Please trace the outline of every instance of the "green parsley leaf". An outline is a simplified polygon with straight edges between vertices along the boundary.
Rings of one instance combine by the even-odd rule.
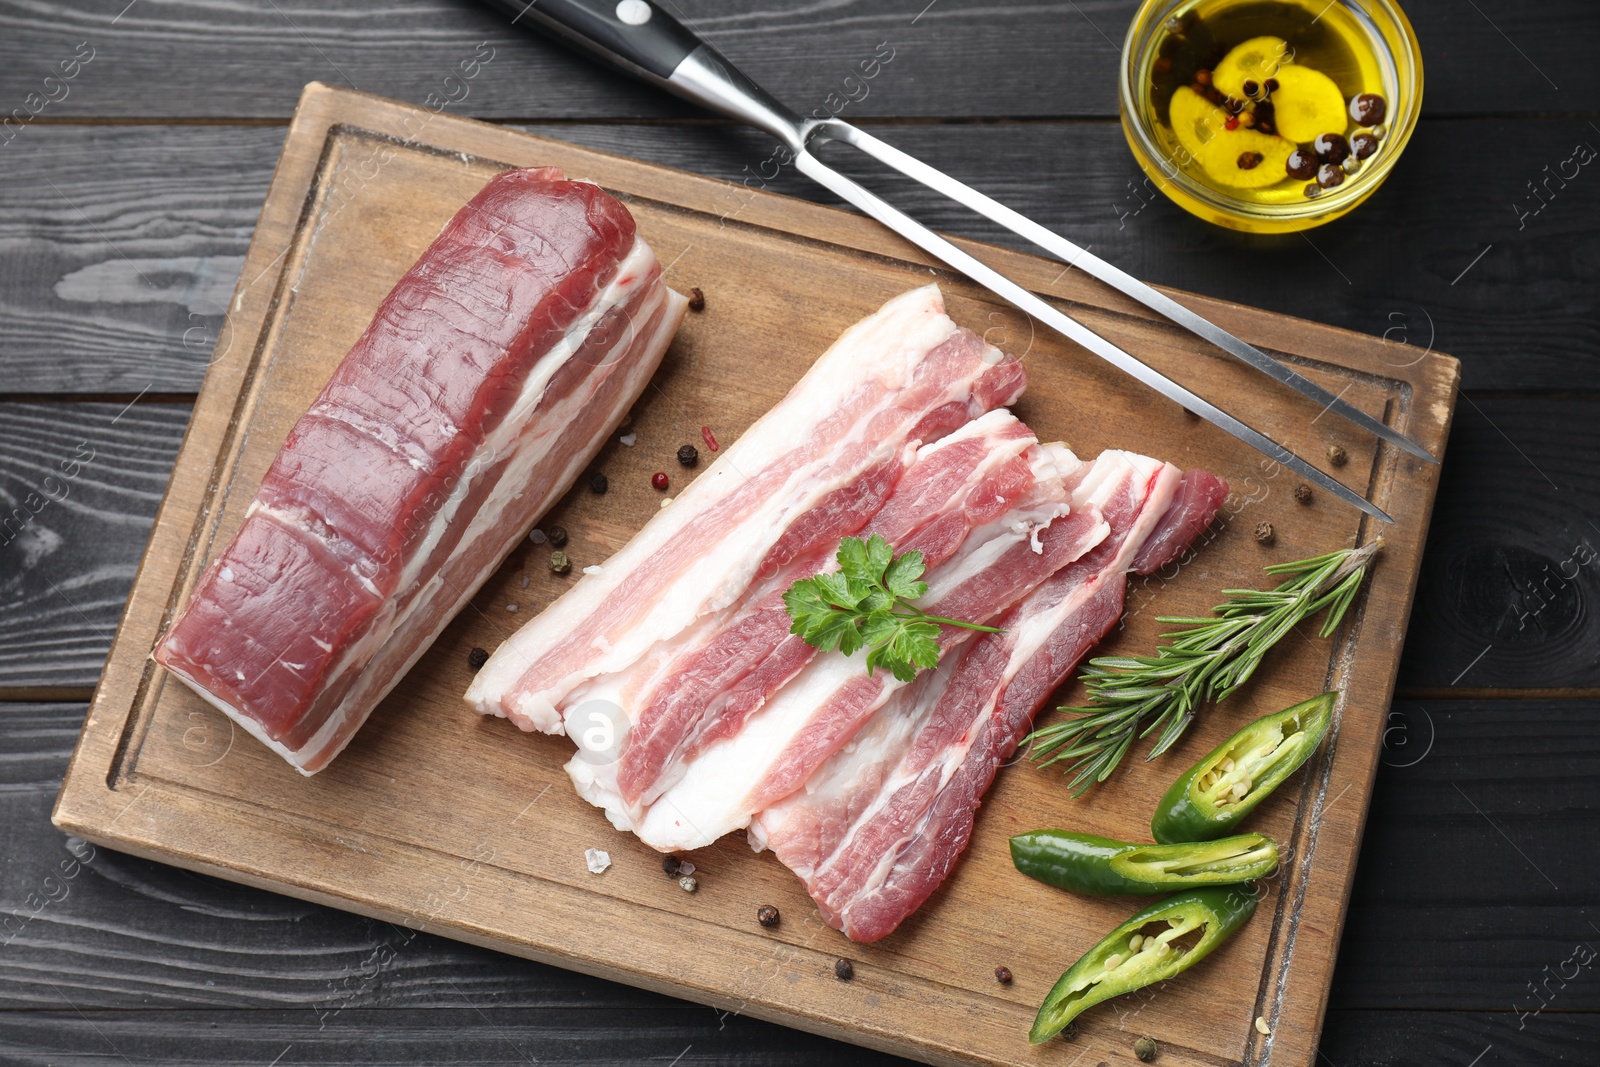
[[[990,632],[1001,631],[975,623],[929,615],[909,602],[926,594],[929,585],[921,579],[926,566],[921,552],[913,551],[896,556],[885,538],[875,535],[864,541],[856,537],[844,537],[836,554],[838,569],[794,582],[782,597],[792,621],[791,631],[821,651],[838,651],[847,656],[864,647],[868,649],[866,663],[869,674],[881,666],[903,683],[913,680],[917,671],[935,666],[940,657],[940,624]]]

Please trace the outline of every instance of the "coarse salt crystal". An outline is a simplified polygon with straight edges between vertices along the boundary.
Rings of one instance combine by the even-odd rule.
[[[602,573],[602,567],[599,565],[591,565],[583,568],[582,570],[585,575],[596,575]]]
[[[603,873],[611,864],[611,859],[607,851],[594,848],[587,848],[584,853],[587,866],[590,873],[597,874]]]
[[[690,875],[694,873],[696,868],[693,863],[686,861],[681,861],[679,868],[680,875]]]
[[[628,447],[633,447],[637,441],[637,433],[630,433],[622,435],[619,439],[621,444]]]
[[[546,542],[547,538],[546,534],[541,529],[535,529],[530,532],[528,539],[531,543],[538,544],[542,544]]]
[[[519,606],[514,603],[508,603],[506,606],[506,611],[510,613],[515,613],[519,611]]]

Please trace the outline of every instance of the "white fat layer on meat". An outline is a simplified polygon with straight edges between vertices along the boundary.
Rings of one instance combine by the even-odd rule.
[[[835,653],[820,654],[745,723],[740,733],[710,745],[695,758],[692,769],[648,809],[635,831],[644,842],[662,851],[702,848],[725,834],[747,826],[754,814],[750,798],[777,765],[786,749],[844,685],[865,673],[863,656],[848,657]],[[954,576],[971,579],[1020,541],[1030,539],[1035,525],[1046,524],[1069,511],[1051,453],[1035,448],[1032,459],[1036,485],[1014,509],[970,533],[955,556],[929,573],[930,589],[920,604],[936,613],[940,597],[955,586]],[[883,673],[883,684],[868,715],[888,701],[904,684]],[[954,636],[957,642],[971,636],[969,631]]]
[[[936,286],[930,285],[898,296],[845,332],[779,404],[759,420],[605,564],[602,574],[584,576],[574,587],[505,642],[474,679],[465,699],[481,713],[511,715],[524,729],[561,732],[560,706],[586,679],[632,666],[658,641],[670,639],[702,615],[728,606],[748,588],[762,559],[792,522],[832,491],[858,478],[860,470],[831,471],[833,447],[815,449],[817,418],[836,412],[862,388],[894,393],[905,387],[926,355],[957,331]],[[653,590],[648,608],[618,635],[599,638],[581,659],[583,665],[537,691],[520,691],[517,684],[538,655],[556,646],[606,601],[637,585],[653,554],[682,535],[694,521],[752,477],[791,452],[809,447],[817,454],[698,553],[694,562]],[[967,395],[971,382],[952,383],[950,400]],[[878,408],[874,406],[853,431],[858,435]],[[887,449],[872,462],[889,458]]]
[[[1114,559],[1050,610],[1023,611],[1007,637],[1013,642],[1004,671],[958,742],[947,747],[934,764],[911,768],[897,766],[938,702],[936,692],[916,701],[899,701],[881,708],[853,740],[815,773],[802,790],[764,811],[750,827],[750,843],[758,851],[765,847],[767,834],[779,828],[795,807],[814,804],[850,794],[871,768],[897,764],[872,794],[870,802],[859,810],[835,851],[818,865],[817,871],[826,870],[832,857],[846,853],[860,829],[870,824],[898,792],[930,774],[938,775],[937,791],[942,791],[964,764],[968,752],[995,711],[1000,693],[1066,618],[1101,591],[1108,580],[1120,580],[1172,500],[1181,475],[1175,467],[1132,453],[1112,451],[1101,454],[1073,496],[1074,507],[1102,506],[1130,482],[1141,486],[1155,479],[1150,498]],[[895,867],[901,847],[885,849],[859,895],[867,895],[883,884]],[[927,813],[901,837],[899,846],[917,837],[926,821]],[[813,870],[796,870],[803,877],[813,876]]]
[[[657,260],[648,245],[638,237],[608,285],[599,292],[565,335],[541,357],[535,373],[529,376],[510,412],[475,451],[449,497],[431,519],[426,535],[413,543],[396,589],[403,592],[417,586],[422,568],[477,479],[510,453],[511,459],[499,481],[508,491],[492,494],[461,536],[457,551],[465,551],[491,532],[519,498],[534,469],[548,458],[561,430],[590,399],[593,383],[589,381],[560,404],[530,422],[554,373],[573,356],[604,316],[632,299],[654,272]],[[365,673],[308,742],[293,750],[264,736],[259,723],[207,691],[194,679],[176,671],[188,685],[305,774],[313,773],[336,755],[356,732],[350,729],[336,749],[324,752],[355,715],[364,715],[398,682],[526,531],[508,531],[507,542],[487,557],[485,567],[460,588],[445,589],[442,575],[434,572],[400,612],[393,598],[361,639],[346,647],[328,677],[361,669],[379,655],[395,633],[418,613],[438,612],[435,624],[399,669]],[[687,300],[658,282],[659,293],[638,311],[637,322],[646,322],[666,301],[673,305],[651,337],[631,334],[619,340],[606,357],[612,359],[636,346],[663,353],[686,310]],[[280,522],[324,536],[310,514],[289,512],[252,502],[249,511],[265,513]],[[590,459],[589,449],[573,455],[553,484],[564,487]],[[351,575],[376,595],[370,579],[351,564]],[[406,456],[401,439],[376,438]]]
[[[579,751],[565,766],[579,794],[590,803],[604,810],[610,822],[620,830],[632,830],[643,811],[624,802],[617,784],[618,760],[594,758],[600,754],[585,750],[584,730],[595,707],[608,705],[621,711],[612,724],[617,733],[615,752],[620,753],[639,710],[631,703],[652,687],[660,669],[668,669],[676,656],[697,646],[729,620],[723,617],[706,620],[705,632],[698,626],[651,651],[647,659],[633,670],[601,675],[577,688],[563,706],[563,732],[578,744]],[[940,515],[964,505],[966,492],[1036,444],[1033,436],[1000,437],[1019,423],[1007,409],[996,408],[971,421],[950,434],[917,450],[915,462],[920,463],[959,442],[996,437],[959,489],[950,493]],[[663,792],[685,776],[687,766],[680,764],[656,789]],[[772,591],[766,583],[743,597],[736,609]],[[1052,472],[1061,468],[1060,454],[1049,451]],[[1079,462],[1067,452],[1071,465]],[[924,522],[931,522],[936,515],[927,515]]]

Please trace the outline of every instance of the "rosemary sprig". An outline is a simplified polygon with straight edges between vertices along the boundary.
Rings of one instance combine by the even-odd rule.
[[[1160,623],[1187,627],[1161,636],[1170,642],[1148,657],[1107,656],[1093,659],[1080,676],[1091,696],[1087,707],[1065,709],[1078,717],[1032,731],[1033,755],[1046,766],[1068,759],[1074,796],[1111,776],[1135,740],[1160,730],[1146,760],[1160,756],[1182,736],[1201,704],[1226,698],[1251,678],[1266,652],[1300,622],[1327,609],[1319,635],[1326,637],[1338,627],[1359,589],[1372,558],[1383,542],[1379,539],[1363,547],[1266,567],[1266,574],[1290,576],[1272,591],[1224,589],[1227,602],[1212,609],[1212,617],[1158,617]]]

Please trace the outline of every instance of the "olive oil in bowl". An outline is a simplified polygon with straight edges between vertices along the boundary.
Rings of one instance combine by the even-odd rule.
[[[1123,123],[1136,157],[1157,186],[1186,210],[1220,224],[1260,233],[1308,228],[1342,215],[1368,196],[1386,175],[1412,130],[1420,102],[1421,77],[1414,36],[1400,11],[1385,0],[1149,0],[1130,29],[1123,81]]]

